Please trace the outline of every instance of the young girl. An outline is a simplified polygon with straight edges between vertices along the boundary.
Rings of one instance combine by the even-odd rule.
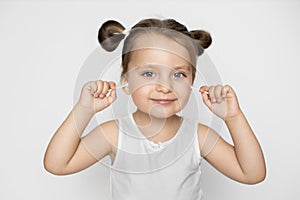
[[[199,90],[204,103],[214,114],[223,119],[231,135],[234,145],[230,145],[211,128],[178,114],[185,106],[189,100],[196,71],[196,60],[211,43],[211,38],[208,32],[202,30],[190,31],[183,25],[172,19],[163,20],[153,19],[145,19],[136,24],[125,38],[124,28],[120,23],[110,20],[103,24],[99,31],[99,41],[102,47],[108,51],[113,51],[124,37],[125,39],[123,48],[121,82],[124,86],[123,91],[130,96],[136,107],[136,111],[126,116],[98,125],[90,133],[83,137],[81,135],[94,114],[103,110],[112,104],[116,98],[116,83],[100,80],[88,82],[83,86],[79,100],[69,115],[56,132],[50,142],[44,157],[44,165],[46,170],[57,175],[64,175],[78,172],[92,165],[107,155],[111,157],[111,199],[182,199],[197,200],[202,198],[202,191],[200,181],[200,165],[203,158],[214,167],[228,177],[236,181],[247,184],[255,184],[263,181],[266,175],[265,161],[259,144],[244,115],[239,106],[236,94],[229,85],[202,86]]]

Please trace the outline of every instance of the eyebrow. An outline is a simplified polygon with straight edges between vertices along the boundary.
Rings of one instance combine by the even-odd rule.
[[[156,66],[164,66],[166,65],[162,65],[153,63],[146,63],[148,64],[136,65],[138,67],[148,67],[152,68]],[[178,65],[173,68],[175,69],[183,69],[190,70],[191,68],[191,66],[189,65]],[[165,66],[168,67],[170,66]]]
[[[183,69],[184,70],[191,71],[191,66],[185,65],[177,65],[179,66],[175,66],[174,69],[177,70]],[[154,64],[150,63],[152,64],[145,64],[137,66],[138,68],[142,67],[155,68],[157,67],[155,66],[163,66],[165,65]]]
[[[177,70],[181,69],[189,71],[191,71],[191,66],[188,66],[184,65],[182,66],[177,66],[173,69]]]

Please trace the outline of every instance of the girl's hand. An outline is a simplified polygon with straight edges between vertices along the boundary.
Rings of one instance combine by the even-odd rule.
[[[199,90],[200,94],[201,92],[202,99],[205,105],[216,115],[224,120],[226,120],[234,117],[241,113],[241,112],[237,98],[237,97],[233,89],[228,85],[223,86],[219,85],[215,85],[217,86],[202,86]]]
[[[104,109],[113,103],[113,102],[116,98],[116,85],[114,82],[110,82],[99,80],[95,81],[92,81],[88,82],[83,86],[78,104],[89,112],[93,113],[94,114]]]

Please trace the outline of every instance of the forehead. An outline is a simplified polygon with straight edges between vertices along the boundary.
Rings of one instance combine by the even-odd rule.
[[[148,66],[146,67],[153,66],[164,66],[173,68],[177,68],[181,67],[182,68],[189,69],[191,68],[191,64],[180,56],[177,55],[168,51],[160,49],[149,48],[147,49],[141,49],[131,52],[131,56],[129,64],[129,66],[127,67],[131,68],[139,66]]]
[[[191,56],[187,48],[178,42],[163,35],[154,33],[150,33],[148,34],[143,34],[136,38],[134,41],[133,47],[131,49],[131,54],[135,54],[135,55],[139,54],[139,56],[148,54],[147,55],[149,56],[141,56],[145,59],[151,59],[149,58],[154,59],[155,56],[159,56],[155,58],[157,61],[162,60],[173,57],[174,61],[181,62],[189,63],[193,63],[192,60]],[[131,59],[135,57],[133,56],[132,55]],[[181,42],[184,42],[183,38]]]

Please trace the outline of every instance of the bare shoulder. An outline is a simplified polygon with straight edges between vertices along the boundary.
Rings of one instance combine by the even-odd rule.
[[[116,120],[112,120],[105,122],[99,125],[97,128],[107,139],[111,145],[111,149],[113,150],[113,148],[117,146],[118,140],[118,134],[119,130],[118,125],[118,121]]]
[[[118,147],[119,126],[119,125],[117,120],[110,120],[112,121],[108,121],[98,126],[98,130],[99,128],[100,130],[107,139],[110,145],[110,152],[107,154],[110,156],[111,160],[111,164],[113,164],[116,156],[116,154]]]
[[[215,131],[211,128],[203,124],[199,123],[198,126],[198,130],[197,135],[198,133],[198,139],[201,155],[204,157],[210,152],[217,143],[220,138],[220,135]]]

